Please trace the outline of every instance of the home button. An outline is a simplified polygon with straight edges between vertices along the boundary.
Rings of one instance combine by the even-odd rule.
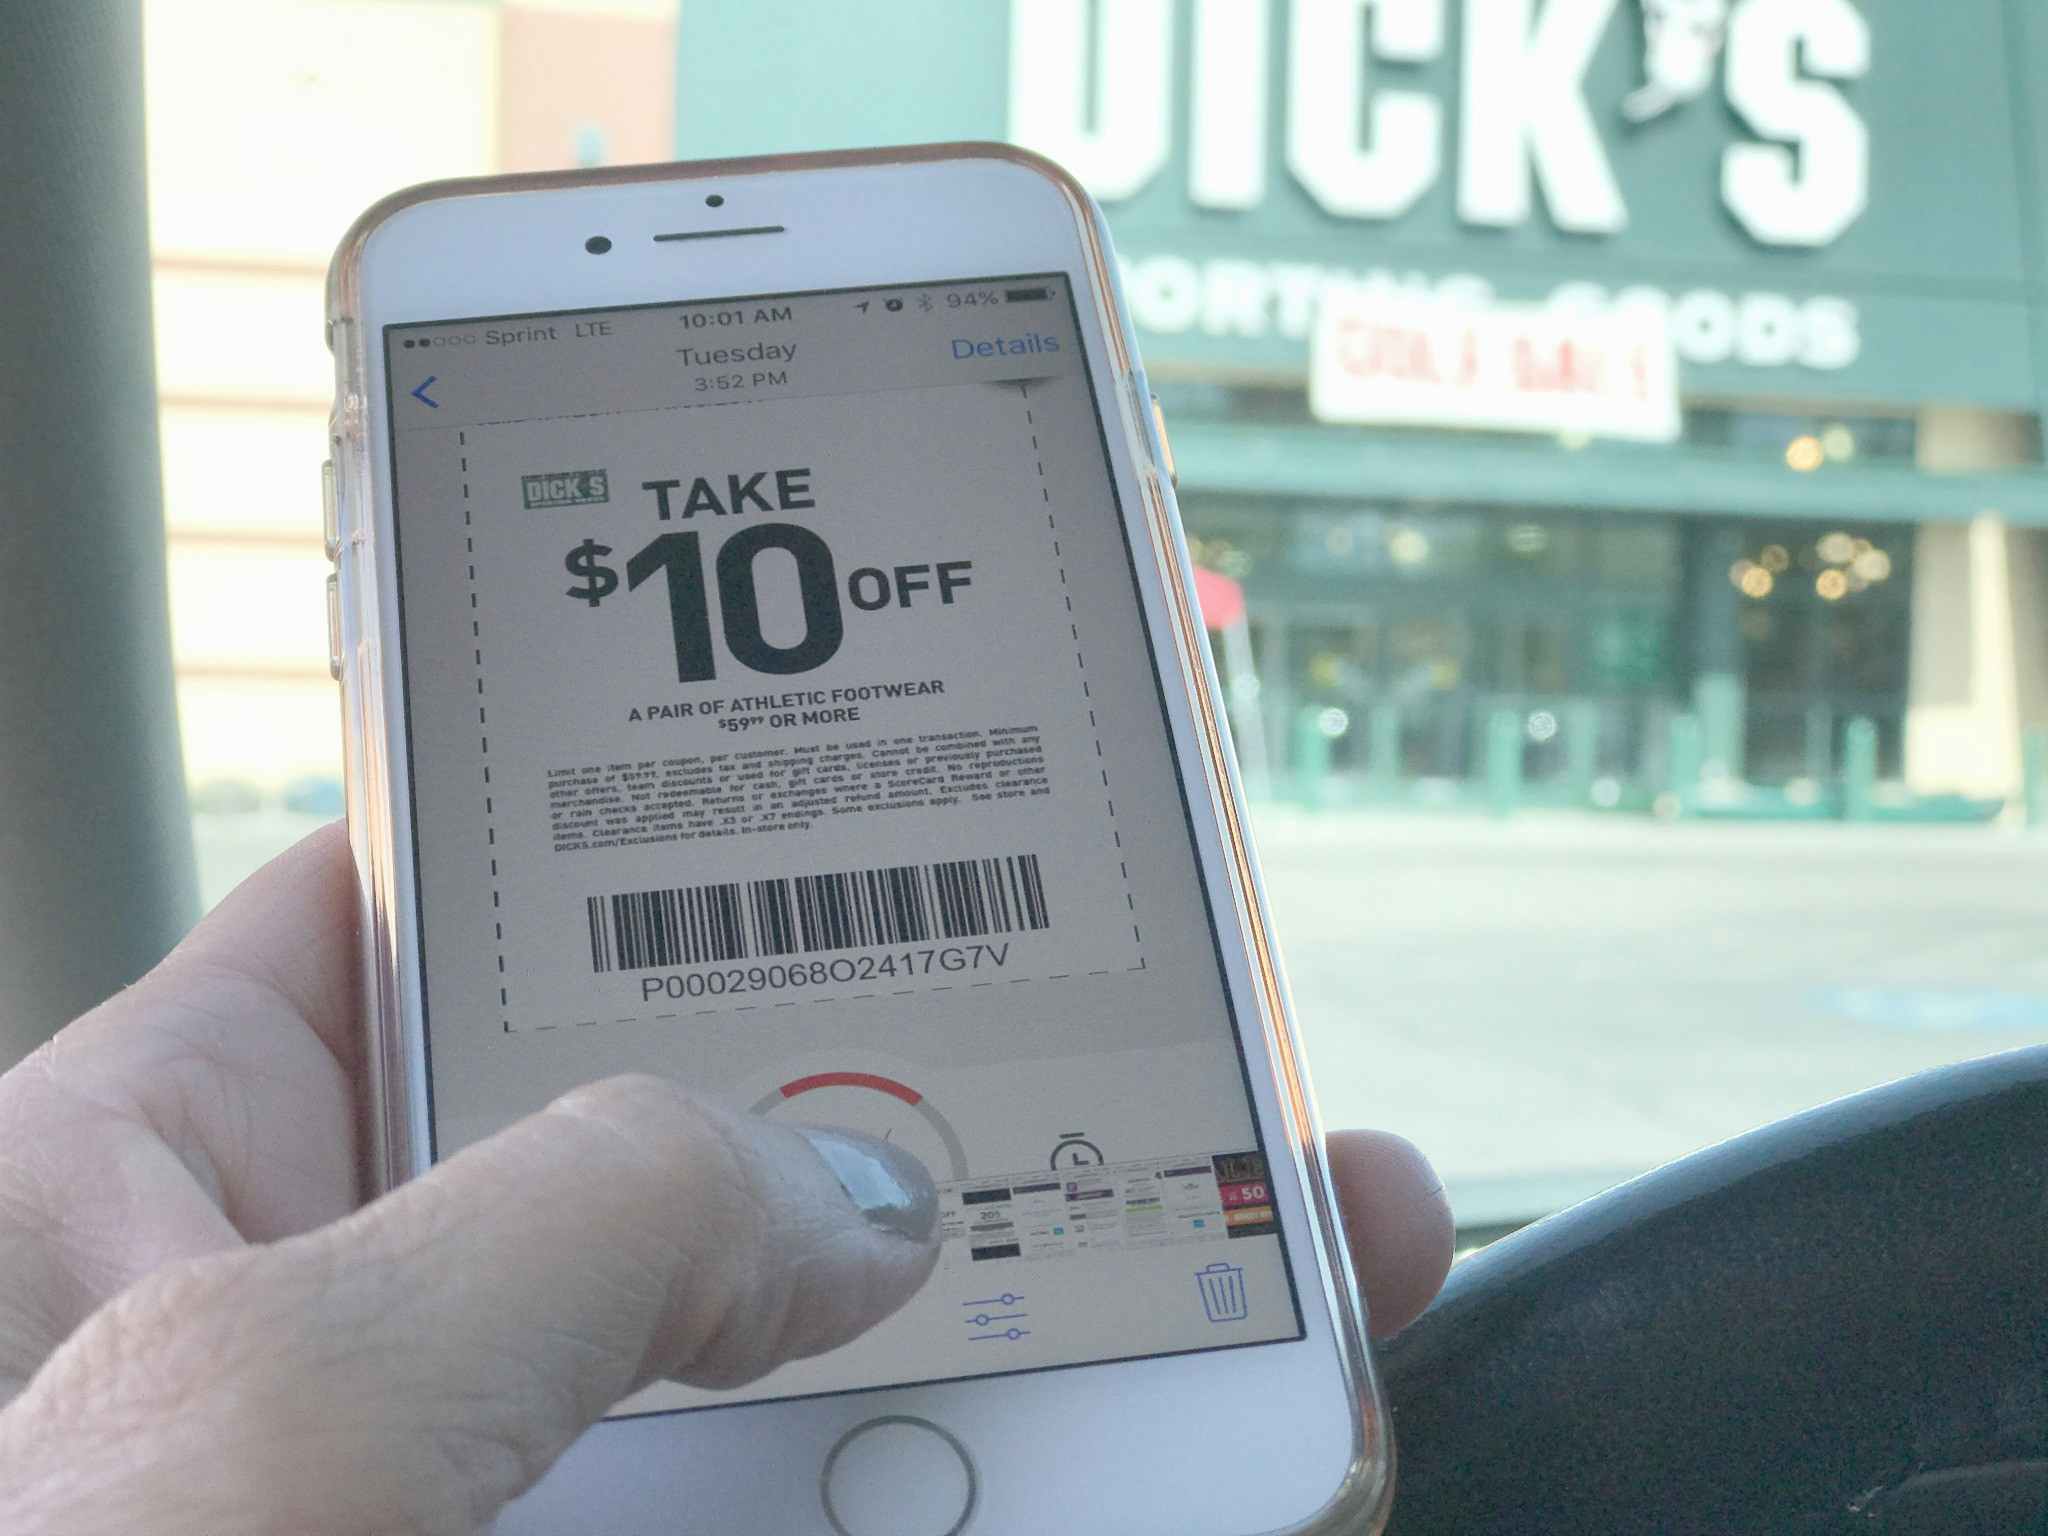
[[[966,1527],[974,1511],[979,1487],[966,1447],[950,1432],[926,1420],[907,1416],[883,1416],[865,1422],[843,1434],[825,1459],[820,1481],[826,1516],[839,1536],[954,1536]]]

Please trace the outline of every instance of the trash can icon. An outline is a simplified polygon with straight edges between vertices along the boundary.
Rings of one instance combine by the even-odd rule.
[[[1194,1272],[1208,1321],[1213,1324],[1245,1320],[1248,1314],[1243,1267],[1219,1261]]]

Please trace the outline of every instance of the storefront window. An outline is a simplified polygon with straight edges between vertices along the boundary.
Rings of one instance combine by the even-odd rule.
[[[1480,564],[1485,552],[1484,529],[1480,519],[1470,515],[1415,508],[1368,508],[1333,512],[1316,509],[1297,510],[1288,519],[1286,559],[1294,571],[1326,577],[1358,577],[1405,582],[1439,581],[1464,577]]]
[[[1685,412],[1685,442],[1698,447],[1726,451],[1747,457],[1786,458],[1791,466],[1845,465],[1859,461],[1913,463],[1918,451],[1917,422],[1912,414],[1873,415],[1795,414],[1716,407],[1693,406]]]
[[[1602,587],[1627,590],[1669,592],[1677,586],[1679,567],[1674,533],[1667,519],[1645,519],[1631,523],[1611,523],[1600,527],[1591,539],[1592,555],[1589,568],[1593,580]]]
[[[1751,781],[1767,784],[1826,780],[1842,765],[1844,733],[1853,719],[1869,719],[1879,730],[1878,774],[1889,778],[1903,772],[1902,723],[1907,704],[1910,644],[1911,530],[1891,524],[1866,531],[1820,524],[1761,524],[1750,534],[1748,551],[1731,566],[1727,577],[1739,603],[1746,697],[1746,772]]]
[[[1586,562],[1590,531],[1573,522],[1530,518],[1518,520],[1491,519],[1485,544],[1489,568],[1505,579],[1536,582],[1547,581],[1581,570]]]

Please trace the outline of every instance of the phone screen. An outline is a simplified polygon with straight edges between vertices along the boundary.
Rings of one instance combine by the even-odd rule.
[[[446,1156],[581,1083],[619,1071],[659,1071],[740,1112],[854,1128],[914,1150],[940,1185],[944,1242],[935,1277],[904,1310],[858,1341],[732,1392],[650,1387],[618,1411],[654,1412],[1293,1340],[1303,1335],[1218,949],[1068,277],[1047,273],[387,327],[385,334],[433,1153]]]

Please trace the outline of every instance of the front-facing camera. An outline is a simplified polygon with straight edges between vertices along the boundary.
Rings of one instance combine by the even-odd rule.
[[[705,202],[708,207],[717,208],[723,206],[725,199],[721,194],[712,193],[706,197]]]
[[[585,248],[588,253],[595,255],[606,254],[612,248],[612,242],[608,237],[601,235],[594,235],[586,240]]]

